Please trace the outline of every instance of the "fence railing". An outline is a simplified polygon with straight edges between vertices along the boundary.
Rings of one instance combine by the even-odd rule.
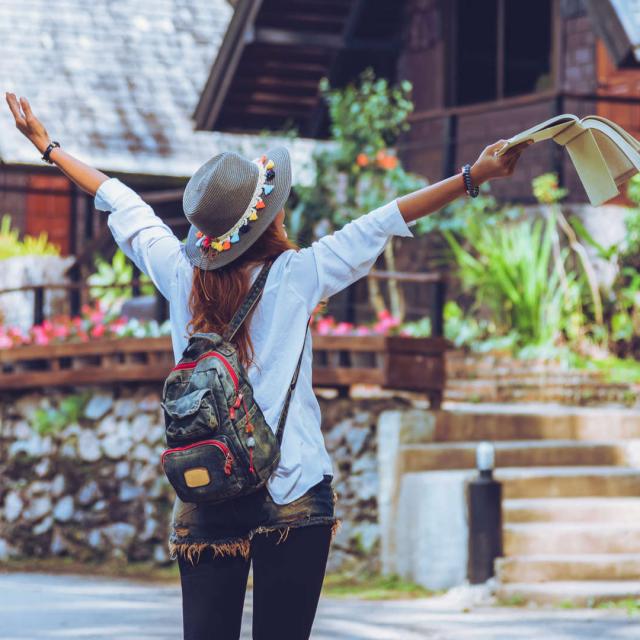
[[[111,290],[122,291],[129,289],[133,291],[134,295],[138,295],[143,286],[149,286],[150,282],[135,278],[125,284],[93,285],[84,282],[72,282],[56,284],[26,285],[12,288],[0,289],[0,302],[4,294],[33,292],[33,324],[41,324],[47,317],[46,312],[47,292],[61,291],[66,292],[66,301],[67,313],[72,316],[80,315],[82,304],[92,301],[91,291],[107,291]],[[424,284],[424,308],[428,310],[428,316],[431,322],[433,337],[442,337],[444,332],[443,321],[443,312],[446,295],[447,280],[444,274],[437,272],[416,273],[383,271],[374,270],[366,277],[385,281],[395,280],[401,283]],[[155,303],[152,314],[153,318],[162,324],[168,317],[168,302],[154,286]]]
[[[12,288],[0,289],[0,296],[7,294],[33,292],[33,324],[40,324],[47,318],[46,311],[46,293],[56,291],[67,292],[66,301],[67,313],[72,316],[80,315],[83,304],[91,302],[92,298],[90,291],[99,290],[106,291],[111,290],[122,291],[130,289],[135,293],[139,293],[141,287],[150,285],[147,281],[142,281],[134,278],[129,284],[91,285],[85,282],[74,282],[55,284],[27,285]],[[168,318],[168,305],[166,300],[154,286],[154,295],[156,300],[153,317],[161,323]]]
[[[135,338],[101,339],[90,342],[71,342],[44,346],[32,345],[0,350],[0,390],[24,390],[36,388],[63,387],[130,382],[161,383],[175,364],[170,337],[155,338]],[[444,355],[448,346],[444,338],[410,338],[395,336],[329,336],[315,335],[313,342],[313,381],[315,386],[334,388],[342,395],[346,395],[352,386],[364,384],[421,393],[429,398],[431,407],[440,407],[445,383]]]

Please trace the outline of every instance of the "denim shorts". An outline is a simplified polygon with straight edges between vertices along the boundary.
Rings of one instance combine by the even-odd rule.
[[[279,531],[282,540],[286,539],[287,532],[291,528],[320,524],[331,525],[334,535],[339,523],[335,515],[336,494],[332,487],[332,475],[325,475],[322,481],[310,488],[304,495],[290,503],[283,505],[276,504],[271,497],[266,486],[251,494],[216,504],[198,503],[186,503],[176,497],[173,508],[169,548],[171,559],[175,559],[180,555],[193,563],[204,549],[210,548],[214,555],[240,555],[249,558],[251,540],[256,534]]]

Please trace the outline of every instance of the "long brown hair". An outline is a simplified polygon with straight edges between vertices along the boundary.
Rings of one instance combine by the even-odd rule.
[[[250,286],[250,267],[276,258],[285,251],[298,248],[295,244],[288,240],[277,226],[275,219],[255,243],[240,256],[226,266],[210,271],[204,271],[195,266],[189,305],[192,316],[187,328],[189,333],[206,332],[224,333],[234,314],[248,293]],[[251,313],[235,335],[234,342],[241,362],[246,367],[252,362],[254,354],[253,345],[247,328]]]

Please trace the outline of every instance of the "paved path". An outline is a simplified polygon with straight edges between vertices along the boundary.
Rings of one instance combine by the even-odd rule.
[[[112,640],[181,640],[180,586],[158,586],[117,579],[21,573],[0,574],[0,640]],[[640,636],[640,620],[618,612],[583,610],[564,611],[548,610],[535,611],[513,608],[486,608],[464,613],[452,609],[445,598],[438,599],[377,602],[326,598],[321,603],[312,639],[318,640],[516,640],[542,637],[546,640],[637,640]],[[250,612],[246,613],[243,640],[250,640]]]

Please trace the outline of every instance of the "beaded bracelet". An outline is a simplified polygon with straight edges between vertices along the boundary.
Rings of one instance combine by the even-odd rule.
[[[471,168],[471,165],[467,163],[462,168],[462,174],[465,187],[466,191],[469,196],[474,198],[478,196],[479,192],[479,186],[474,186],[472,180],[470,172]]]
[[[42,160],[50,164],[54,164],[52,160],[51,161],[49,156],[54,148],[58,148],[60,147],[60,143],[56,141],[52,141],[44,152],[42,158]]]

